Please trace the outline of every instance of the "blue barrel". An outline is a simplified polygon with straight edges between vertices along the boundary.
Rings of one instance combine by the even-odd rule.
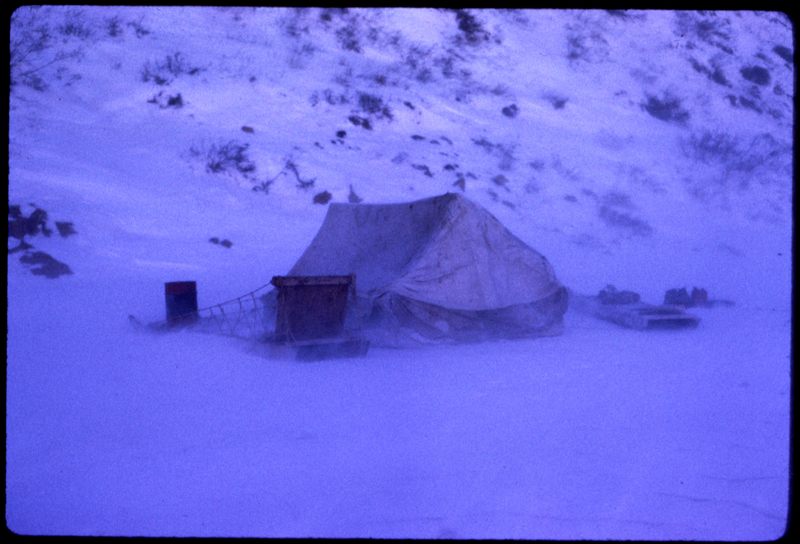
[[[166,317],[168,326],[194,323],[198,318],[197,290],[195,281],[166,282],[165,284]]]

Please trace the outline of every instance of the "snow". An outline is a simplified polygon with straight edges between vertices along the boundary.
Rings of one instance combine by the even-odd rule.
[[[60,36],[56,46],[84,51],[40,71],[50,86],[40,92],[20,82],[12,87],[9,120],[9,204],[46,209],[52,221],[72,221],[76,236],[28,237],[28,243],[68,264],[75,274],[52,279],[32,275],[17,253],[8,256],[6,523],[13,532],[28,535],[710,540],[771,540],[783,535],[789,511],[792,69],[771,51],[774,45],[792,46],[791,29],[778,13],[724,12],[732,55],[694,35],[679,39],[673,11],[631,12],[625,21],[603,12],[481,10],[475,17],[502,42],[460,47],[456,68],[471,71],[470,77],[446,77],[437,66],[460,31],[451,12],[435,10],[353,10],[324,24],[317,10],[50,6],[18,13],[55,27],[78,9],[92,37]],[[287,272],[312,240],[326,213],[312,195],[329,189],[335,202],[346,201],[350,186],[368,203],[404,201],[458,190],[450,163],[467,176],[465,196],[488,209],[517,236],[547,257],[561,282],[578,292],[595,293],[609,282],[660,303],[666,288],[705,286],[712,297],[736,300],[736,307],[691,310],[702,319],[697,330],[648,333],[628,330],[569,311],[562,336],[397,350],[372,348],[366,357],[303,364],[257,343],[187,331],[153,334],[131,328],[128,313],[150,322],[164,318],[163,283],[195,279],[201,307],[229,300]],[[763,133],[777,141],[769,161],[744,174],[683,156],[681,141],[704,130],[724,132],[746,144]],[[230,141],[245,142],[257,167],[254,180],[233,171],[214,174],[191,151]],[[161,86],[141,80],[141,66],[178,52],[202,71]],[[725,94],[753,97],[738,68],[756,62],[768,67],[773,81],[758,96],[765,113],[730,106]],[[640,102],[669,88],[690,112],[688,125],[670,124],[646,114]],[[653,227],[649,237],[603,221],[597,212],[611,191],[630,198],[614,208]],[[351,124],[360,92],[382,97],[393,119],[372,119],[372,131]],[[414,44],[424,44],[433,80],[421,82],[403,58]],[[732,87],[722,87],[691,68],[687,55],[723,66]],[[336,29],[354,27],[365,53],[340,48]],[[590,47],[587,58],[568,61],[568,37],[580,35]],[[146,102],[160,91],[184,97],[180,110]],[[290,158],[313,189],[299,189],[292,172],[279,173]],[[719,191],[705,200],[690,192],[701,181]],[[106,22],[117,15],[123,35],[109,37]],[[253,183],[275,177],[268,194],[250,190]],[[383,72],[398,84],[378,85],[366,76]],[[751,182],[745,189],[720,177],[720,171]],[[230,250],[207,242],[211,236],[234,241]],[[490,153],[473,142],[482,138],[500,147]],[[500,113],[512,102],[520,107],[515,119]],[[491,181],[499,173],[509,178],[508,191]],[[553,95],[568,99],[562,110],[547,101]],[[150,33],[137,38],[130,23],[137,22]],[[348,102],[326,103],[325,89]],[[433,178],[411,167],[428,165]]]

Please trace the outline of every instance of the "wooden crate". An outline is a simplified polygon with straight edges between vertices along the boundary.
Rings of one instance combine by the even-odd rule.
[[[275,341],[292,343],[333,338],[339,337],[343,333],[348,301],[355,286],[355,275],[345,276],[274,276],[271,282],[278,290]]]

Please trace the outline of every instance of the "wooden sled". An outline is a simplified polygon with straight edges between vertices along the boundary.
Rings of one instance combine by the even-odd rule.
[[[573,295],[572,300],[575,308],[600,319],[612,322],[623,327],[640,330],[678,329],[696,328],[701,320],[696,316],[686,312],[681,306],[665,305],[654,305],[640,302],[625,304],[604,304],[596,297]]]

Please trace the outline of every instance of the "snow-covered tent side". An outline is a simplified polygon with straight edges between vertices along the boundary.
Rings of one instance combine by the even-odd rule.
[[[511,233],[490,213],[460,195],[449,194],[408,203],[379,205],[351,204],[332,204],[316,237],[290,271],[288,275],[338,275],[355,274],[358,299],[354,319],[363,326],[362,333],[379,345],[396,345],[414,341],[471,341],[484,339],[550,335],[560,333],[567,295],[547,260]]]

